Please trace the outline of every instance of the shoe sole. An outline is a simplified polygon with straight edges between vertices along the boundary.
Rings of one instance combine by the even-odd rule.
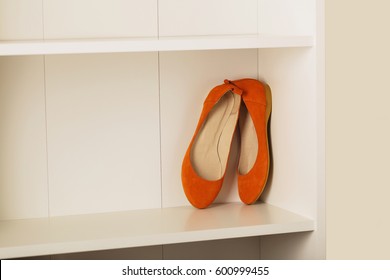
[[[272,108],[272,97],[271,90],[269,86],[269,85],[264,83],[265,88],[266,102],[266,131],[266,139],[267,151],[268,163],[266,176],[264,185],[262,186],[262,190],[256,199],[253,203],[255,203],[259,199],[263,192],[267,183],[269,175],[270,163],[270,152],[269,147],[268,128],[268,122],[271,114]]]

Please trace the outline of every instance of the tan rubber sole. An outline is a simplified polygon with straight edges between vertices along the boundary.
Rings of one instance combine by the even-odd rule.
[[[265,182],[263,186],[262,185],[262,190],[259,195],[256,199],[255,201],[257,201],[260,197],[263,192],[268,180],[269,175],[270,163],[270,152],[269,147],[268,128],[268,122],[271,114],[272,108],[272,97],[271,90],[268,84],[263,84],[265,85],[266,103],[266,128],[266,140],[268,161],[268,165],[267,170]]]

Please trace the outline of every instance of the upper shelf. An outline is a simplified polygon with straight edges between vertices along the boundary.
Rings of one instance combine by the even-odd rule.
[[[43,40],[21,41],[0,41],[0,56],[29,55],[63,54],[111,53],[132,52],[167,51],[194,50],[234,49],[267,48],[306,47],[313,46],[314,40],[312,36],[283,36],[261,35],[235,35],[233,36],[207,36],[185,37],[136,38],[124,39],[94,39],[72,40]]]
[[[295,232],[309,231],[314,230],[314,221],[274,206],[263,203],[248,206],[240,203],[231,203],[227,204],[217,204],[207,209],[199,210],[192,207],[179,207],[158,209],[138,210],[123,212],[70,216],[20,220],[0,221],[0,259],[33,256],[123,248],[198,241],[255,236]]]

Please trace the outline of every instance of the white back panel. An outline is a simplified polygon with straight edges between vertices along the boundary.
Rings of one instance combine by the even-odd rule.
[[[257,34],[257,0],[165,0],[159,0],[159,32],[160,36],[221,35],[226,34]]]
[[[43,56],[29,56],[27,57],[0,57],[0,64],[0,219],[14,219],[44,217],[48,216],[47,176],[46,153],[46,136]]]
[[[43,37],[42,8],[42,0],[0,0],[0,40],[42,39]]]
[[[178,244],[164,245],[164,259],[179,260],[181,259],[186,260],[251,260],[260,259],[260,237],[248,237],[246,238],[225,239],[197,242],[184,243]]]
[[[158,246],[140,247],[130,248],[118,249],[99,251],[93,251],[76,253],[53,255],[51,257],[52,260],[152,260],[161,259],[162,256],[163,246]]]
[[[181,178],[181,168],[182,160],[196,127],[202,108],[204,100],[213,87],[222,83],[226,78],[231,80],[247,77],[257,78],[257,50],[225,50],[221,51],[204,51],[170,52],[160,54],[160,77],[161,83],[160,87],[161,97],[161,128],[163,199],[163,207],[189,205],[182,189]],[[236,144],[233,143],[230,165],[226,172],[224,186],[216,201],[222,202],[233,201],[238,201],[236,177]]]
[[[316,0],[258,0],[259,29],[259,33],[282,35],[308,35],[315,34],[315,30]]]
[[[319,254],[317,250],[316,243],[316,234],[312,232],[303,232],[299,233],[295,233],[274,235],[260,236],[261,244],[261,259],[270,260],[300,260],[315,259],[319,259]]]
[[[49,39],[60,38],[85,38],[108,37],[144,37],[157,36],[157,0],[101,0],[97,1],[93,0],[44,0],[44,12],[45,38]]]
[[[129,54],[80,55],[47,56],[46,61],[46,84],[47,92],[50,210],[51,215],[66,215],[160,207],[160,186],[159,111],[158,96],[157,53],[135,53]]]

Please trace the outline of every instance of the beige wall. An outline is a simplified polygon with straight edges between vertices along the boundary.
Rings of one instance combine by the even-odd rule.
[[[326,4],[326,145],[327,165],[327,259],[390,259],[390,29],[390,0],[325,0]]]

